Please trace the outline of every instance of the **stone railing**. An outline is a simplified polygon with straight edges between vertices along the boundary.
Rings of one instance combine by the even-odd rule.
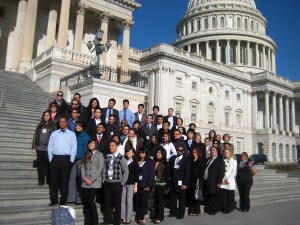
[[[280,76],[273,73],[272,73],[265,71],[265,72],[254,74],[252,76],[252,80],[254,81],[258,81],[267,79],[278,83],[287,85],[291,87],[294,87],[295,82],[292,81],[286,78]]]
[[[245,80],[251,81],[251,74],[240,71],[233,68],[222,63],[218,63],[212,60],[210,60],[192,53],[183,50],[167,44],[158,44],[142,51],[142,58],[146,58],[148,56],[158,53],[168,54],[174,56],[178,59],[187,60],[194,63],[198,63],[205,67],[217,70],[221,73],[227,73],[233,75],[234,77],[238,77],[242,79],[247,79]]]
[[[88,66],[95,63],[96,59],[96,56],[88,54],[82,53],[67,49],[58,47],[59,46],[55,46],[45,51],[40,55],[31,61],[31,64],[32,68],[33,68],[38,65],[50,58],[58,59],[76,63],[80,63],[80,64]]]
[[[142,55],[142,51],[137,49],[131,48],[129,50],[129,56],[132,57],[140,58]],[[122,54],[122,45],[120,44],[118,44],[118,53],[121,54]]]

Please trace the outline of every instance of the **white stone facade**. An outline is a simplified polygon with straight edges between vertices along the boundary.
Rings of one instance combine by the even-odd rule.
[[[237,153],[244,151],[251,153],[265,152],[270,161],[296,161],[296,148],[300,143],[299,135],[300,127],[300,82],[291,81],[276,74],[276,55],[277,47],[273,40],[266,34],[267,21],[256,7],[254,0],[190,0],[186,13],[179,21],[176,29],[178,36],[173,45],[159,44],[142,51],[130,48],[130,28],[134,25],[132,13],[142,5],[132,0],[76,0],[51,1],[23,0],[15,1],[3,0],[0,4],[0,24],[1,28],[0,49],[0,67],[9,70],[24,72],[48,92],[53,92],[61,88],[69,99],[75,92],[80,92],[85,105],[91,97],[98,97],[102,107],[106,107],[109,98],[114,97],[117,101],[117,108],[121,108],[122,99],[130,99],[130,108],[135,112],[139,103],[144,103],[150,112],[153,105],[159,105],[161,114],[166,115],[168,107],[173,107],[176,115],[182,117],[186,126],[191,122],[195,122],[203,138],[212,128],[220,134],[229,133]],[[145,88],[140,88],[112,82],[107,79],[98,80],[94,78],[87,80],[74,79],[66,84],[61,85],[60,79],[95,63],[95,54],[88,51],[86,44],[95,37],[95,31],[99,27],[104,30],[103,43],[111,39],[112,46],[110,50],[102,55],[101,64],[126,71],[130,69],[140,72],[148,77]],[[123,32],[123,42],[118,42],[119,36]]]

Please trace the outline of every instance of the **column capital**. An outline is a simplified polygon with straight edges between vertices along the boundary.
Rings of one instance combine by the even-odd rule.
[[[112,14],[108,12],[104,12],[106,11],[100,13],[100,21],[103,23],[108,23],[112,16]]]
[[[53,0],[49,2],[48,5],[50,10],[58,10],[59,8],[59,0]]]
[[[256,96],[257,95],[257,91],[254,91],[250,92],[251,96]]]
[[[122,25],[124,30],[130,30],[133,25],[134,25],[134,21],[132,20],[123,20]]]
[[[89,6],[81,2],[80,1],[76,7],[75,6],[76,14],[79,15],[84,15],[85,13],[85,11],[88,7],[89,9]]]

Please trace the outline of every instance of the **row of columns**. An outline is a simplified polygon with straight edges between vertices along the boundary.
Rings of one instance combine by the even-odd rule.
[[[204,42],[199,42],[194,44],[190,44],[183,47],[190,52],[195,53],[200,56],[203,56],[203,49],[201,49],[201,46],[205,46],[206,58],[212,60],[212,48],[215,47],[216,49],[216,62],[221,63],[221,56],[220,51],[221,53],[220,41],[226,42],[225,49],[225,53],[226,55],[225,60],[226,60],[225,64],[230,64],[230,49],[233,45],[235,49],[235,64],[238,65],[242,65],[242,64],[246,65],[251,66],[255,65],[257,67],[275,72],[276,72],[276,63],[275,52],[270,48],[266,46],[255,43],[252,49],[251,46],[252,42],[246,41],[242,41],[247,44],[242,45],[240,40],[226,40],[208,40]],[[252,60],[251,54],[253,48],[255,49],[255,60],[253,63]],[[196,52],[192,52],[192,45],[196,46]],[[241,47],[245,47],[243,48],[248,50],[241,53]],[[243,59],[243,63],[241,64],[241,54]],[[211,46],[211,42],[215,43]],[[233,44],[234,41],[234,46]]]
[[[38,0],[20,0],[19,2],[15,35],[13,61],[13,69],[17,68],[20,62],[28,62],[32,60],[34,45],[34,40],[36,25],[38,4]],[[57,41],[57,45],[62,48],[67,48],[67,38],[69,26],[69,20],[71,0],[61,0],[60,14],[59,27]],[[56,29],[58,10],[58,1],[51,1],[49,4],[50,8],[49,12],[47,28],[46,49],[49,49],[55,45]],[[82,41],[84,26],[84,18],[85,12],[88,7],[84,4],[80,2],[76,9],[77,14],[74,43],[74,50],[80,52],[82,51]],[[122,59],[122,63],[121,70],[128,70],[129,64],[130,33],[130,30],[134,22],[130,20],[124,20],[122,24],[124,31],[123,36]],[[100,13],[101,28],[104,32],[102,43],[106,43],[108,39],[109,26],[109,19],[113,16],[106,12]],[[106,55],[103,53],[103,61],[106,65]]]
[[[274,92],[265,91],[264,94],[264,117],[265,115],[264,125],[265,129],[270,129],[277,130],[277,113],[279,113],[279,131],[283,131],[295,133],[295,103],[294,98],[286,96],[282,96],[280,93],[278,96],[278,106],[279,112],[277,112],[277,94]],[[258,108],[257,104],[258,97],[257,99],[257,94],[258,93],[254,92],[252,97],[253,97],[252,101],[253,113],[253,118],[256,118]],[[270,93],[272,97],[272,106],[271,110],[273,118],[272,123],[271,125],[270,121]],[[256,119],[254,119],[252,124],[255,129],[256,126]],[[285,128],[284,126],[285,123]]]

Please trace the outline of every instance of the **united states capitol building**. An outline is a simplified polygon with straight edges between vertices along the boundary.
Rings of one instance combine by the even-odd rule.
[[[230,133],[237,154],[243,151],[250,153],[265,153],[271,161],[280,162],[295,161],[299,144],[300,118],[300,81],[291,81],[276,73],[276,60],[277,44],[266,34],[267,20],[256,7],[254,0],[190,0],[185,13],[176,25],[177,36],[172,44],[158,44],[143,50],[130,48],[130,31],[134,23],[134,11],[140,8],[141,4],[133,0],[1,0],[0,5],[0,69],[24,73],[46,91],[51,93],[60,89],[64,91],[68,100],[76,92],[81,92],[83,103],[87,104],[90,98],[95,97],[99,99],[101,106],[105,107],[109,98],[114,97],[117,101],[117,108],[122,108],[122,99],[129,98],[131,110],[136,111],[138,103],[144,103],[149,113],[153,105],[160,105],[160,113],[166,115],[168,107],[173,107],[176,115],[183,117],[185,126],[194,121],[203,138],[212,128],[220,134]],[[101,64],[105,66],[105,71],[100,78],[93,78],[81,71],[95,63],[96,55],[88,50],[87,43],[94,40],[96,30],[100,27],[105,32],[101,42],[111,41],[112,47],[101,56]]]

